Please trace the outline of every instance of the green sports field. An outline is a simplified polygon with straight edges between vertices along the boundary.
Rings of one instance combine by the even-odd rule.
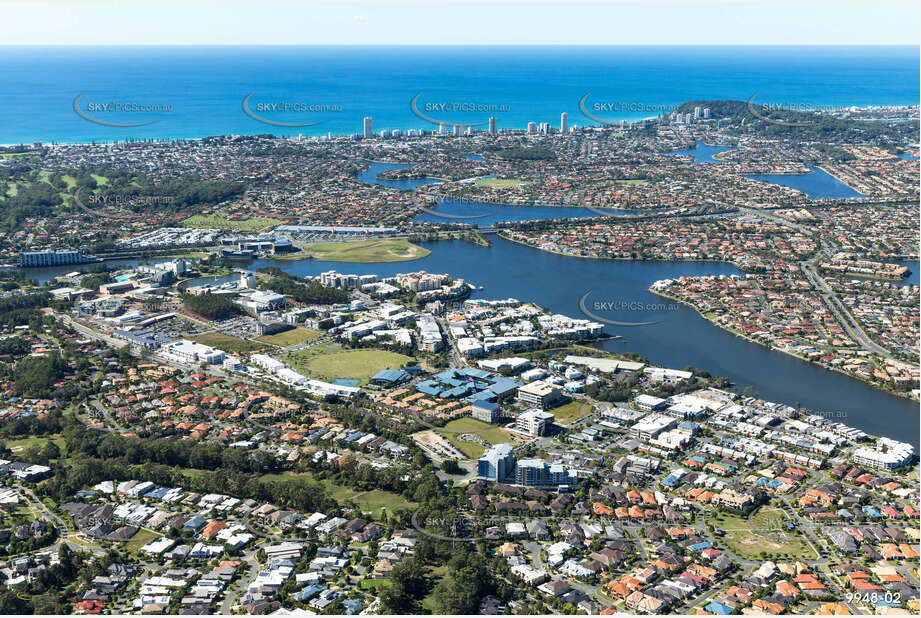
[[[415,260],[429,255],[430,251],[411,243],[405,239],[376,240],[314,244],[306,247],[304,253],[311,256],[320,261],[333,261],[363,263],[394,262]]]

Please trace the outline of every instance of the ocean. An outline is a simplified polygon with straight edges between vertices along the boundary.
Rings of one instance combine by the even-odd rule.
[[[757,101],[791,107],[918,104],[918,47],[765,47],[698,46],[542,47],[4,47],[0,72],[0,144],[192,138],[223,134],[342,135],[361,133],[365,116],[371,116],[373,130],[438,129],[438,122],[470,124],[481,130],[492,115],[500,128],[524,128],[528,122],[559,124],[562,111],[568,113],[570,126],[597,125],[580,111],[580,98],[591,113],[609,121],[636,120],[665,113],[684,101],[700,99],[747,99],[757,93]],[[94,120],[112,124],[150,123],[131,127],[103,125],[80,116],[73,108],[76,98],[78,110]],[[246,108],[265,123],[244,112],[243,100],[251,94]],[[310,124],[293,127],[273,123]]]

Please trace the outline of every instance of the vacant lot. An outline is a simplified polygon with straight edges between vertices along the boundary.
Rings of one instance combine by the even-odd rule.
[[[725,531],[725,536],[716,538],[740,558],[758,560],[762,552],[778,557],[787,556],[792,559],[816,559],[816,554],[794,529],[787,529],[786,525],[789,521],[779,508],[763,506],[748,519],[742,517],[717,512],[706,518],[710,524]]]
[[[213,332],[192,336],[190,339],[199,343],[219,349],[229,353],[240,354],[247,354],[264,351],[270,348],[267,345],[234,337],[217,332]]]
[[[327,479],[318,480],[327,490],[329,496],[341,503],[347,501],[355,502],[363,512],[372,515],[375,519],[379,519],[383,508],[390,512],[400,508],[411,509],[417,507],[417,503],[405,499],[398,494],[383,490],[359,491],[343,485],[338,485]],[[293,478],[293,474],[287,473],[266,475],[262,477],[282,481]]]
[[[476,443],[460,439],[460,434],[467,433],[476,435],[491,444],[495,444],[513,441],[510,435],[498,426],[483,422],[470,417],[465,417],[450,421],[438,433],[444,436],[462,451],[471,459],[479,458],[485,450],[483,446]]]
[[[411,243],[405,239],[378,240],[314,244],[306,247],[304,253],[320,261],[335,261],[361,263],[394,262],[415,260],[428,256],[430,251]]]
[[[359,380],[363,385],[374,375],[384,369],[397,369],[412,359],[404,355],[382,350],[342,350],[336,351],[332,348],[324,346],[316,346],[307,350],[301,350],[285,355],[284,360],[305,374],[327,381],[339,378]]]
[[[283,347],[288,347],[316,340],[322,336],[321,332],[298,328],[288,330],[270,335],[265,335],[258,338],[258,341]]]
[[[573,400],[568,403],[548,411],[555,415],[555,422],[565,425],[581,417],[592,413],[594,409],[590,404],[575,400]]]
[[[184,227],[197,228],[236,229],[253,232],[267,230],[282,224],[284,222],[276,219],[257,217],[253,217],[243,220],[229,220],[226,215],[220,214],[210,214],[208,215],[194,215],[180,222]]]
[[[529,184],[529,182],[518,179],[481,178],[475,181],[476,185],[500,189],[509,188],[517,188],[523,185]]]

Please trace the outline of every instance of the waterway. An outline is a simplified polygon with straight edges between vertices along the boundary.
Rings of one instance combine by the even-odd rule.
[[[653,325],[633,327],[605,326],[606,333],[622,337],[600,344],[608,352],[639,352],[655,364],[680,369],[690,365],[730,379],[739,392],[751,385],[753,392],[768,400],[802,406],[873,434],[908,440],[918,447],[919,424],[918,403],[881,392],[859,381],[747,341],[711,324],[691,309],[650,293],[647,288],[653,281],[681,276],[738,274],[733,265],[715,262],[626,261],[581,259],[536,250],[492,236],[492,247],[484,247],[458,240],[421,243],[433,252],[424,258],[410,262],[364,264],[305,260],[258,260],[240,265],[250,270],[272,265],[297,276],[314,276],[328,270],[360,274],[377,274],[383,277],[420,270],[457,276],[485,290],[473,292],[474,297],[493,299],[517,298],[572,317],[582,316],[578,302],[587,292],[586,307],[603,318],[624,322],[659,321]],[[52,269],[29,269],[28,274],[43,283],[52,277],[81,269],[79,265]],[[138,265],[139,259],[108,263],[108,267]],[[619,303],[621,310],[606,310],[595,303]],[[912,268],[916,283],[918,269]]]
[[[572,218],[588,218],[602,216],[612,216],[635,215],[638,211],[608,208],[595,210],[580,207],[532,206],[520,206],[500,205],[483,202],[445,198],[439,202],[437,206],[429,208],[439,214],[423,213],[414,221],[438,223],[455,222],[475,224],[480,227],[487,227],[499,222],[525,221]],[[393,169],[408,169],[410,164],[370,162],[368,169],[357,175],[357,179],[368,184],[384,186],[400,190],[415,190],[426,185],[437,184],[442,181],[431,178],[397,180],[379,179],[377,174]],[[658,211],[651,211],[642,211],[647,215]]]
[[[810,200],[825,198],[859,198],[865,196],[852,189],[831,175],[816,167],[811,167],[812,173],[806,174],[781,174],[749,175],[745,178],[761,181],[764,181],[801,190],[805,193]]]
[[[665,152],[660,154],[676,155],[693,156],[696,163],[720,163],[719,159],[714,158],[714,155],[731,150],[737,149],[737,147],[708,145],[701,142],[698,142],[695,148],[691,149]]]
[[[383,277],[420,270],[438,273],[448,273],[485,289],[474,293],[474,297],[493,299],[515,298],[533,302],[550,310],[574,317],[582,316],[578,302],[587,292],[586,306],[600,316],[611,320],[636,322],[662,320],[657,324],[638,327],[605,326],[606,333],[622,337],[602,343],[603,348],[612,352],[637,352],[656,364],[679,369],[691,365],[730,379],[739,392],[750,385],[755,393],[768,400],[802,406],[875,435],[884,435],[912,442],[917,448],[919,431],[918,404],[877,390],[859,381],[747,341],[713,325],[685,306],[669,307],[671,301],[650,293],[647,288],[653,281],[685,275],[732,274],[739,272],[733,265],[713,262],[673,262],[594,260],[568,257],[536,250],[495,237],[489,248],[457,240],[422,244],[433,252],[427,257],[412,262],[361,264],[318,261],[257,260],[247,268],[254,269],[272,265],[299,276],[313,276],[328,270],[360,274],[377,274]],[[618,302],[627,308],[617,311],[597,310],[595,303]],[[629,303],[643,306],[631,311]]]

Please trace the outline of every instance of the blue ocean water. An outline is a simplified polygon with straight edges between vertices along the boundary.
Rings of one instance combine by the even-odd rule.
[[[374,131],[438,128],[413,114],[409,104],[418,95],[416,109],[434,121],[478,124],[495,115],[500,128],[521,128],[531,121],[558,124],[561,112],[568,112],[570,126],[594,124],[579,111],[579,100],[587,94],[586,107],[594,114],[610,120],[632,120],[655,116],[682,102],[695,99],[747,99],[758,92],[758,102],[827,105],[918,104],[918,47],[736,47],[730,46],[486,47],[4,47],[0,72],[0,143],[113,141],[118,139],[187,138],[221,134],[334,135],[360,133],[364,116],[372,116]],[[305,127],[282,127],[263,123],[244,114],[242,102],[252,92],[248,107],[255,115],[274,122],[321,123]],[[91,117],[115,123],[157,122],[137,127],[102,126],[76,115],[73,101],[82,93],[77,108]],[[158,111],[124,111],[134,105],[156,107]],[[120,106],[118,111],[99,111],[107,102]]]

